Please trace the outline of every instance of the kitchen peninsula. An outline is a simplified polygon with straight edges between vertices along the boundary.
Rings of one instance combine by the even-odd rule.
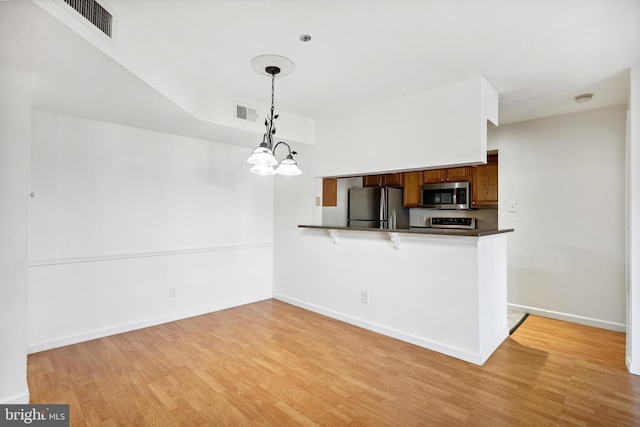
[[[325,272],[327,281],[334,276],[336,282],[348,283],[343,291],[350,294],[359,293],[360,304],[329,312],[312,306],[308,308],[368,329],[479,365],[483,364],[508,335],[507,318],[507,282],[506,243],[509,230],[380,229],[310,225],[299,225],[304,237],[318,254],[319,269]]]
[[[278,203],[274,220],[279,231],[274,242],[274,286],[274,298],[398,339],[479,365],[483,364],[507,336],[507,232],[483,231],[497,229],[497,212],[497,192],[484,191],[475,199],[473,189],[497,189],[498,165],[488,154],[487,131],[489,124],[498,125],[498,93],[483,77],[477,77],[329,117],[317,127],[312,181],[297,185],[286,182],[276,189]],[[474,229],[454,232],[408,229],[426,225],[426,219],[446,214],[428,212],[421,202],[422,185],[435,180],[471,182],[471,203],[477,211],[452,213],[456,218],[466,213],[478,220]],[[359,230],[358,224],[371,218],[349,217],[347,190],[354,188],[403,188],[402,207],[387,202],[384,217],[377,218],[386,226],[396,224],[396,229]],[[406,225],[402,209],[413,209]],[[290,227],[295,214],[296,224],[309,224],[313,226]],[[391,203],[392,193],[385,194],[385,200]]]

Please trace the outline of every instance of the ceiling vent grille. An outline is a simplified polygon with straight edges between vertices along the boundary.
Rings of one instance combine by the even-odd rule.
[[[94,0],[63,0],[69,5],[89,21],[97,28],[108,36],[112,37],[112,15]]]
[[[237,104],[236,103],[236,118],[249,121],[256,122],[258,116],[257,109]]]

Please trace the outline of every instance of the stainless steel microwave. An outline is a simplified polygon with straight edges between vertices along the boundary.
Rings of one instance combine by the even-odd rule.
[[[449,183],[425,184],[422,187],[422,194],[421,205],[423,208],[442,209],[471,209],[471,186],[470,182],[451,182]]]

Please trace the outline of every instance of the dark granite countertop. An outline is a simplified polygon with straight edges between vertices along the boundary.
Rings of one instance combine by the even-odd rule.
[[[374,228],[352,227],[339,226],[321,225],[298,225],[299,228],[321,229],[330,230],[341,230],[354,231],[375,232],[398,233],[433,235],[482,237],[497,234],[513,232],[515,229],[474,229],[470,230],[460,229],[444,229],[423,227],[419,228],[403,229],[384,229]]]

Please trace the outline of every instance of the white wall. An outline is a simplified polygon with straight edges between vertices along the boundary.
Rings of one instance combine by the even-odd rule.
[[[272,288],[273,204],[273,180],[248,173],[247,150],[243,148],[44,112],[35,111],[33,116],[32,191],[29,250],[30,270],[28,320],[28,343],[32,352],[271,297]],[[176,288],[177,297],[169,298],[170,287]]]
[[[481,76],[462,81],[322,119],[317,121],[315,139],[318,146],[318,157],[316,176],[346,176],[397,170],[418,169],[446,165],[477,163],[486,161],[487,131],[487,119],[497,123],[498,94]]]
[[[0,66],[0,404],[22,404],[30,402],[27,381],[27,362],[26,351],[28,270],[27,265],[28,256],[29,170],[29,162],[31,127],[31,93],[33,81],[31,74]]]
[[[507,125],[490,131],[488,148],[498,148],[500,157],[499,180],[499,225],[503,228],[514,228],[515,232],[509,236],[508,253],[508,300],[512,307],[545,316],[617,330],[624,330],[626,322],[625,260],[625,107],[609,108]],[[510,201],[517,201],[517,211],[513,214],[506,209]]]
[[[404,234],[400,236],[400,249],[396,250],[386,233],[349,231],[339,231],[337,245],[330,239],[326,230],[297,228],[291,224],[285,227],[283,222],[283,227],[276,240],[275,253],[278,260],[275,265],[274,297],[298,306],[362,327],[474,363],[481,365],[508,334],[506,306],[506,264],[499,261],[506,258],[506,235],[485,237],[486,243],[470,237],[450,237]],[[360,300],[362,289],[369,293],[369,304],[363,304]]]

